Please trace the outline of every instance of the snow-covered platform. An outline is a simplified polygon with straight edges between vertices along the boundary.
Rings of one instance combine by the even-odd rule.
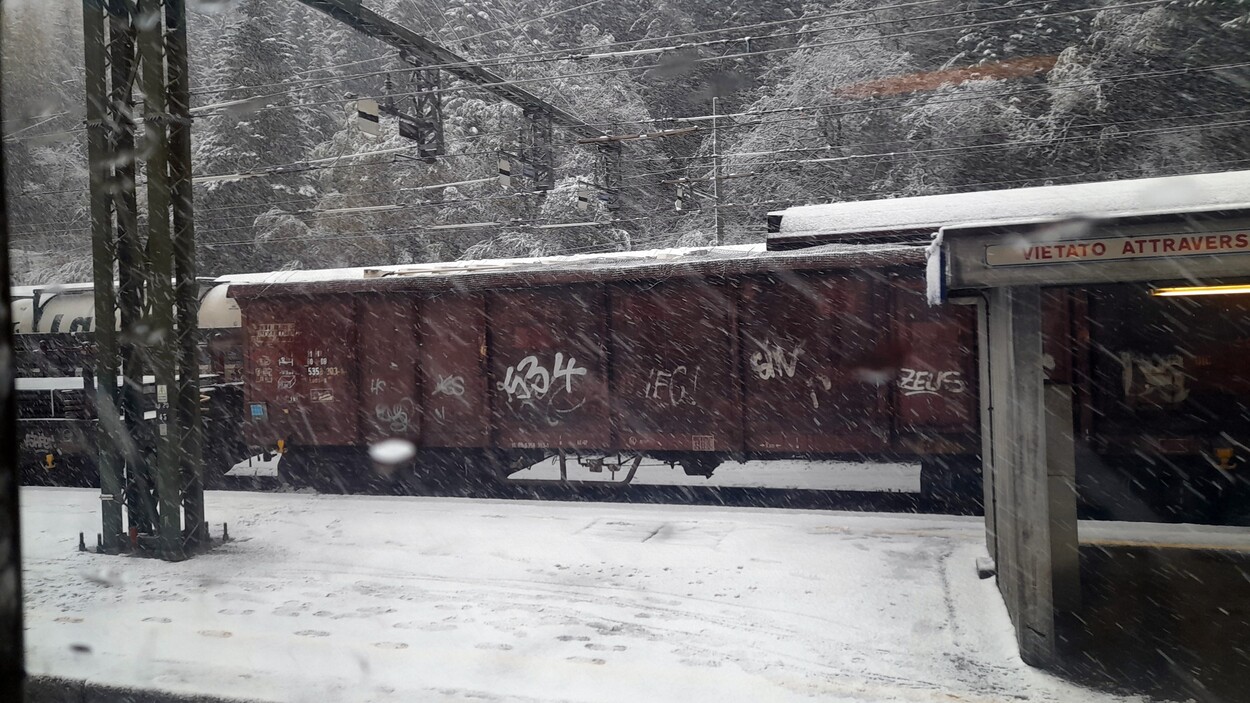
[[[31,672],[110,685],[271,701],[738,701],[1113,700],[1023,666],[994,580],[978,580],[973,561],[985,553],[980,519],[671,506],[582,504],[208,492],[208,513],[217,535],[224,520],[236,540],[182,564],[77,552],[77,532],[98,532],[98,496],[92,490],[25,488],[21,495],[28,630],[28,666]]]

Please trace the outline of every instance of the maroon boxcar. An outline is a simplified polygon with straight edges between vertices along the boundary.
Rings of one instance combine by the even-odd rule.
[[[923,252],[914,246],[870,248],[829,247],[801,252],[766,252],[757,247],[512,262],[452,272],[445,266],[382,270],[367,276],[297,283],[233,286],[247,333],[248,442],[257,447],[287,447],[286,472],[290,481],[308,480],[297,473],[333,473],[326,485],[355,483],[368,468],[358,451],[387,437],[411,440],[419,449],[415,463],[427,478],[438,471],[505,473],[559,452],[598,457],[655,457],[704,476],[728,459],[803,457],[903,459],[959,458],[943,465],[977,466],[978,420],[975,329],[972,309],[929,307],[923,299]],[[310,457],[354,451],[355,460],[313,471]]]

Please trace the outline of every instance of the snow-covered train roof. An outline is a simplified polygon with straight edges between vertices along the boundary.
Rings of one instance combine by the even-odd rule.
[[[238,306],[232,298],[338,291],[483,289],[497,287],[549,285],[567,282],[662,278],[697,275],[706,276],[786,269],[849,269],[867,265],[919,265],[925,260],[920,247],[891,244],[836,244],[807,249],[800,253],[768,251],[764,244],[751,244],[521,258],[455,261],[418,264],[234,274],[204,280],[199,325],[203,329],[237,328],[241,324]],[[46,293],[77,293],[63,303],[76,306],[77,314],[91,316],[90,283],[13,288],[15,298],[29,299],[37,288]]]
[[[445,262],[423,264],[283,273],[279,276],[261,275],[257,280],[231,277],[230,296],[241,298],[335,292],[371,292],[409,290],[465,290],[552,285],[568,283],[659,279],[689,276],[714,276],[778,270],[818,269],[849,269],[875,265],[920,265],[925,260],[922,247],[893,244],[858,245],[838,244],[808,249],[801,253],[768,251],[763,244],[710,247],[697,247],[561,256]]]
[[[303,270],[286,270],[261,273],[224,275],[217,282],[243,285],[305,283],[370,279],[398,276],[438,276],[550,266],[558,267],[643,260],[679,259],[688,256],[713,252],[717,255],[728,257],[748,256],[765,251],[763,244],[711,247],[690,247],[637,251],[497,259],[460,260],[439,262],[347,268]]]
[[[770,213],[768,243],[770,249],[790,248],[801,245],[862,238],[929,235],[946,226],[967,225],[1003,226],[1055,221],[1077,217],[1131,217],[1250,208],[1250,171],[1243,171],[974,192],[801,206]]]

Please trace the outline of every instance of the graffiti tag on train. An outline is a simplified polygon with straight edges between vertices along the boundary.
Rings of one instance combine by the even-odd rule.
[[[549,426],[557,426],[563,422],[563,416],[576,411],[586,402],[585,397],[572,403],[574,378],[588,375],[587,368],[578,367],[574,357],[557,352],[549,369],[534,355],[527,356],[518,363],[507,368],[504,380],[496,384],[497,388],[506,393],[510,404],[515,404],[516,410],[527,408],[539,414]]]
[[[669,370],[653,369],[649,372],[648,379],[641,396],[650,400],[659,400],[675,407],[682,405],[696,405],[696,393],[699,380],[700,368],[696,365],[692,372],[684,365],[679,365]]]
[[[453,375],[446,376],[440,375],[436,383],[433,393],[436,395],[445,395],[453,397],[459,397],[463,396],[465,391],[463,376]]]
[[[1138,354],[1131,352],[1120,352],[1118,358],[1122,367],[1122,383],[1126,399],[1137,402],[1156,403],[1180,403],[1188,397],[1189,393],[1186,383],[1183,357],[1179,355]]]
[[[53,451],[57,444],[55,438],[41,433],[31,432],[27,431],[22,440],[23,447],[28,450]]]
[[[757,340],[752,340],[761,350],[752,353],[749,359],[752,371],[762,380],[769,380],[775,378],[793,378],[796,374],[798,359],[804,352],[801,344],[795,344],[788,350],[782,345],[774,342],[762,343]]]
[[[558,385],[563,381],[565,393],[572,393],[573,378],[587,375],[587,369],[577,367],[575,358],[570,356],[566,361],[562,353],[557,352],[550,370],[542,365],[536,356],[532,355],[526,357],[517,364],[506,369],[504,381],[497,383],[497,389],[502,390],[514,399],[523,400],[544,398],[554,388],[558,390]]]
[[[375,409],[375,417],[382,422],[387,424],[390,431],[400,435],[409,432],[412,418],[415,414],[415,403],[410,399],[406,398],[395,404],[376,404]]]
[[[926,395],[961,394],[967,392],[968,386],[960,371],[931,371],[903,368],[900,372],[898,385],[904,396]]]
[[[813,410],[819,410],[819,400],[817,392],[821,387],[826,393],[832,390],[832,382],[825,374],[817,374],[815,379],[808,379],[809,395],[812,405]]]

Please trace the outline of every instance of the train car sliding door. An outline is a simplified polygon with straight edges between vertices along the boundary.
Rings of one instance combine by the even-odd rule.
[[[741,291],[740,322],[740,353],[744,390],[744,420],[747,449],[760,452],[848,454],[882,451],[888,445],[889,428],[885,388],[889,377],[876,361],[889,342],[881,301],[885,292],[871,279],[850,274],[788,272],[744,281]]]
[[[360,391],[363,440],[370,444],[390,438],[401,438],[416,442],[420,429],[420,414],[417,402],[417,343],[415,333],[415,298],[403,295],[363,297],[360,303],[365,313],[358,321],[360,348]]]
[[[969,306],[931,306],[927,303],[922,282],[900,281],[895,287],[895,307],[892,320],[901,361],[895,380],[896,430],[902,445],[908,452],[945,454],[977,453],[979,446],[975,442],[980,424],[977,382],[976,329],[975,307]]]
[[[901,357],[895,388],[896,429],[910,449],[923,453],[959,453],[960,448],[975,450],[975,444],[967,441],[977,435],[980,424],[980,406],[976,386],[979,377],[976,365],[976,312],[973,306],[932,306],[926,301],[924,291],[917,285],[896,285],[893,321]]]
[[[490,366],[493,398],[493,419],[497,446],[508,448],[568,448],[605,449],[611,447],[606,360],[606,292],[603,286],[584,285],[498,291],[490,295],[488,312],[492,341]]]
[[[428,447],[485,447],[489,441],[489,413],[486,365],[487,344],[484,299],[481,295],[445,294],[422,300],[418,326],[420,341],[419,361],[424,425],[421,442]]]
[[[614,417],[621,447],[628,450],[654,450],[680,452],[726,452],[740,449],[742,443],[738,383],[735,365],[736,341],[733,334],[734,291],[732,287],[698,280],[618,285],[612,289],[612,348]]]

